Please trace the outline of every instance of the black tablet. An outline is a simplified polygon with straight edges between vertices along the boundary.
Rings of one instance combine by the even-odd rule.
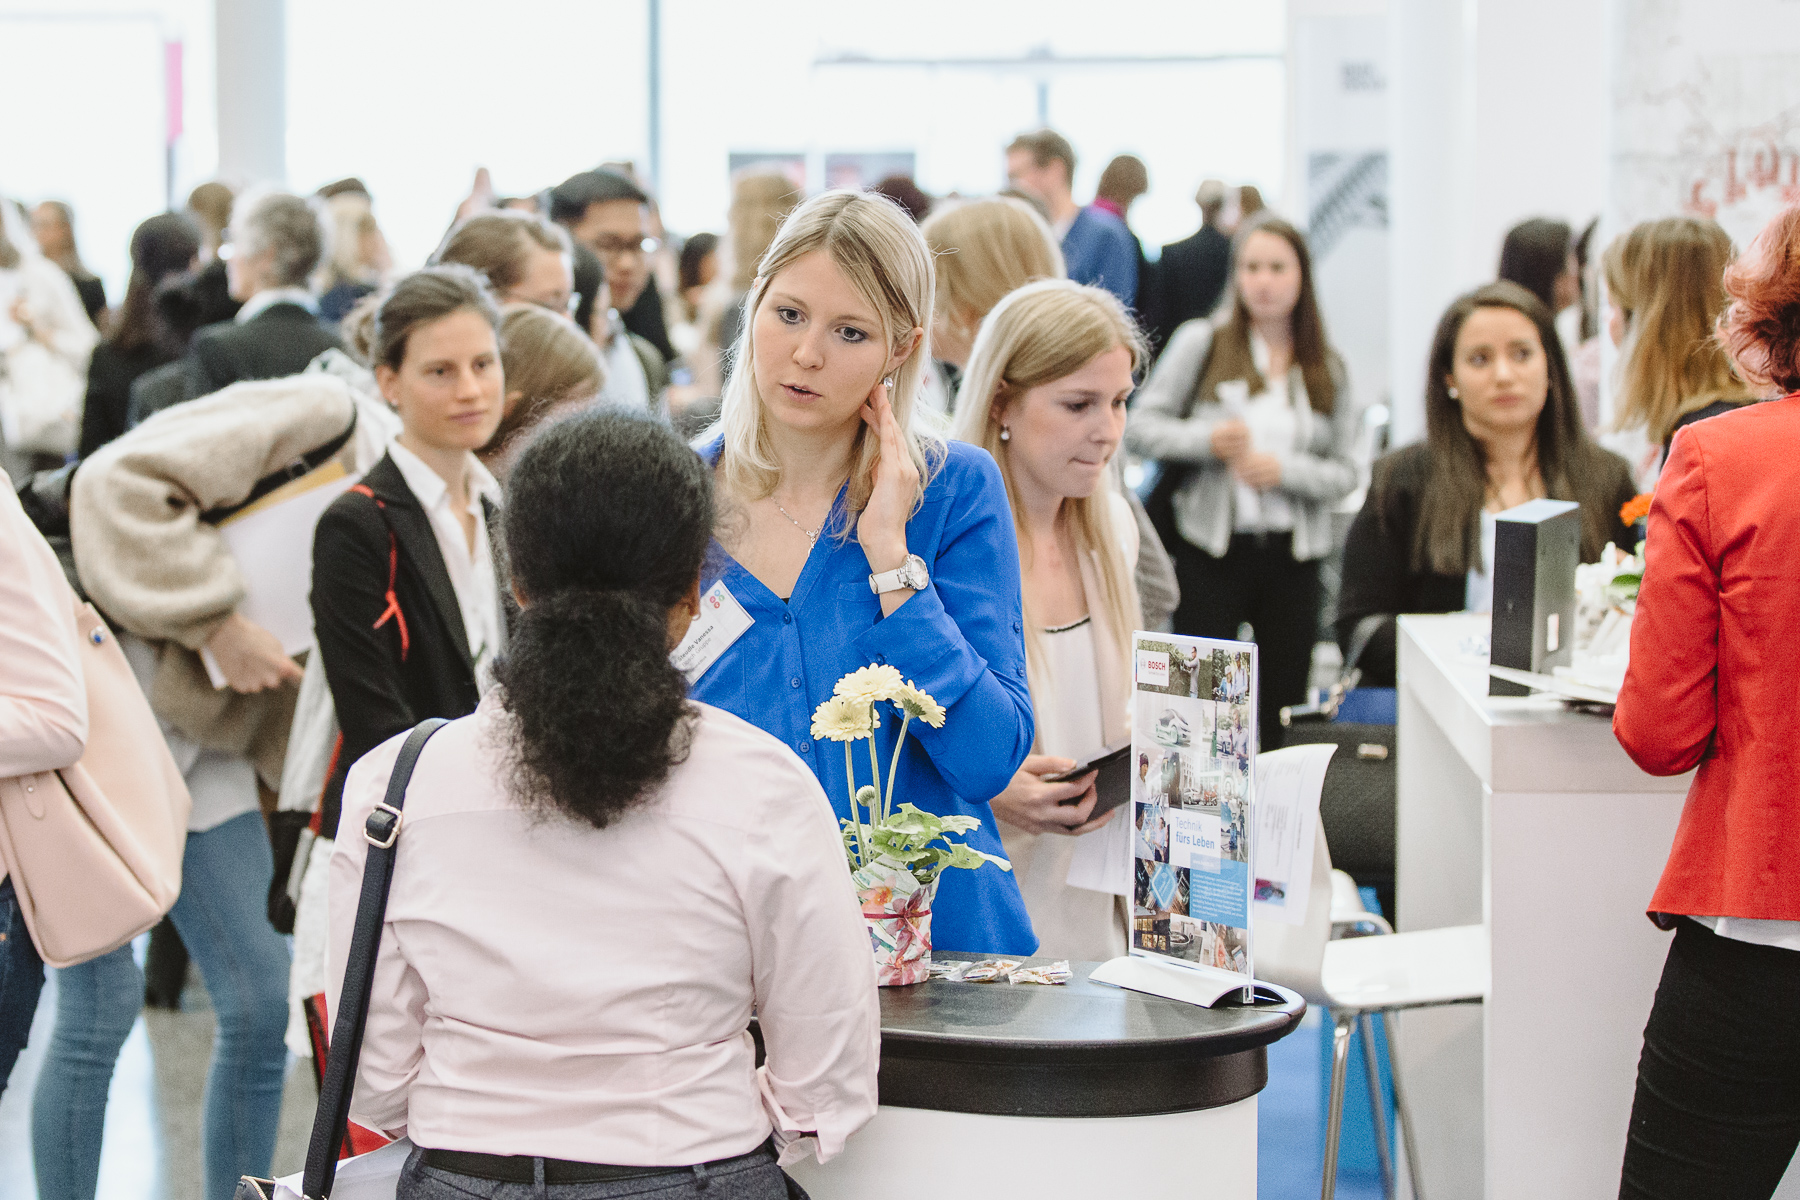
[[[1130,795],[1130,759],[1131,743],[1128,741],[1104,748],[1066,772],[1044,777],[1047,782],[1059,782],[1079,778],[1091,772],[1099,771],[1095,783],[1097,799],[1090,820],[1128,802]]]

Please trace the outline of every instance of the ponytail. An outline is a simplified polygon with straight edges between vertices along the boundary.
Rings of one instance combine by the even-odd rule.
[[[713,527],[711,475],[690,448],[657,422],[616,412],[593,412],[555,423],[533,438],[510,476],[505,521],[507,554],[524,604],[507,652],[496,668],[502,703],[513,720],[509,753],[514,791],[522,801],[604,828],[630,807],[650,797],[688,753],[696,711],[687,702],[686,679],[669,661],[668,613],[694,588]]]

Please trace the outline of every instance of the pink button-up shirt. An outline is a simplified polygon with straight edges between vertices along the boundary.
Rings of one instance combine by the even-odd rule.
[[[684,1166],[749,1152],[774,1131],[789,1162],[809,1148],[828,1159],[875,1110],[880,1031],[872,958],[832,811],[811,771],[773,737],[724,711],[701,704],[690,751],[657,794],[604,829],[522,810],[507,791],[497,749],[507,716],[492,694],[474,714],[440,731],[422,754],[409,789],[352,1109],[352,1119],[432,1148],[631,1165]],[[348,776],[330,876],[329,1002],[335,1012],[365,859],[364,821],[383,795],[403,738],[396,737],[361,759]],[[756,1012],[768,1057],[757,1069],[747,1025]]]

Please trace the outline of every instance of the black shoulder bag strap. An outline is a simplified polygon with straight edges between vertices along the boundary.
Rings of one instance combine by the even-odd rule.
[[[1179,536],[1173,515],[1173,497],[1184,487],[1196,468],[1194,464],[1160,461],[1158,476],[1150,492],[1143,500],[1144,507],[1166,548],[1174,545],[1173,539]],[[1180,413],[1182,422],[1190,419],[1199,400],[1199,389],[1205,378],[1217,344],[1218,331],[1215,326],[1193,386],[1184,400]]]
[[[384,799],[368,817],[363,834],[369,845],[340,997],[305,1166],[302,1194],[310,1200],[323,1200],[330,1195],[345,1134],[391,882],[406,790],[425,743],[448,722],[440,717],[421,722],[406,739],[397,758]]]
[[[201,522],[217,525],[289,483],[306,476],[338,455],[354,433],[357,425],[357,414],[354,406],[350,423],[345,430],[324,444],[295,458],[286,465],[259,479],[245,498],[235,504],[225,505],[203,512],[200,516]]]

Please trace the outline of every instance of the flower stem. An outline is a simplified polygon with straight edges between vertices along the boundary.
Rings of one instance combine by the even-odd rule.
[[[897,768],[904,744],[907,730],[911,717],[910,712],[905,712],[900,733],[894,749],[889,772],[886,795],[883,799],[883,820],[888,816],[892,806],[894,785]]]
[[[881,787],[881,772],[875,740],[871,732],[868,742],[872,768],[872,785],[876,793],[876,802],[870,805],[872,825],[878,824],[880,820],[884,820],[886,815],[886,806],[880,795]],[[875,813],[878,807],[881,811],[879,819]]]
[[[851,745],[850,741],[845,741],[846,770],[851,812],[856,834],[858,866],[868,866],[868,850],[863,831],[860,809],[857,801]]]

